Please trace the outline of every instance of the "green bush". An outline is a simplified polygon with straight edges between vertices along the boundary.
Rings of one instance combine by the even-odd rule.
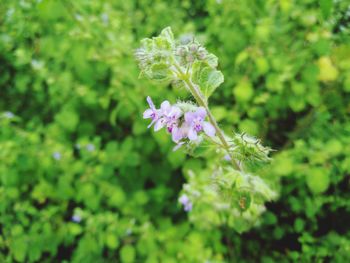
[[[0,262],[290,262],[348,262],[350,258],[349,200],[350,148],[350,18],[348,1],[316,0],[292,1],[284,0],[256,1],[149,1],[18,0],[0,3],[0,211]],[[225,81],[212,97],[213,112],[224,130],[250,133],[263,139],[264,144],[276,150],[272,164],[257,172],[273,183],[280,199],[270,203],[255,227],[241,235],[228,227],[211,227],[190,222],[177,201],[179,193],[190,172],[204,173],[211,163],[209,158],[191,159],[180,151],[173,152],[171,139],[164,133],[153,136],[141,114],[146,106],[145,98],[148,94],[158,102],[165,98],[174,101],[185,93],[165,85],[159,86],[138,77],[139,71],[133,53],[142,38],[158,34],[165,26],[171,26],[176,35],[186,38],[193,34],[220,58],[220,68],[225,76]],[[207,210],[209,218],[216,211]]]

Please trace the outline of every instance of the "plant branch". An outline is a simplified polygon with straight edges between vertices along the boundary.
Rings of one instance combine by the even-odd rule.
[[[185,74],[182,70],[180,66],[175,63],[175,68],[177,69],[179,78],[184,81],[185,84],[188,89],[194,97],[199,105],[205,108],[206,112],[207,112],[210,123],[214,126],[217,135],[221,142],[223,147],[227,152],[230,155],[232,164],[236,170],[241,171],[242,169],[238,163],[233,157],[230,151],[230,147],[225,137],[223,132],[219,127],[216,121],[209,108],[206,100],[197,85],[192,82],[189,76],[189,74]]]

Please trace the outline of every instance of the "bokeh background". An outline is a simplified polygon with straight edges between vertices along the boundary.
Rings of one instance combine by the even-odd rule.
[[[350,147],[350,2],[337,0],[205,0],[201,1],[119,0],[90,1],[80,0],[2,0],[0,6],[0,262],[276,262],[350,262],[350,205],[349,201]],[[142,113],[147,106],[145,100],[148,94],[158,103],[166,98],[173,102],[184,94],[168,86],[155,84],[138,78],[139,70],[132,54],[142,38],[157,35],[165,26],[171,26],[177,37],[188,37],[194,34],[210,51],[219,57],[220,68],[225,76],[225,82],[210,99],[211,108],[223,129],[249,133],[262,139],[264,144],[275,149],[273,162],[263,170],[279,182],[274,186],[279,193],[279,200],[269,203],[258,225],[242,235],[227,227],[206,229],[191,223],[176,200],[189,171],[200,173],[211,160],[190,158],[181,152],[172,152],[173,143],[165,133],[155,134],[146,128],[148,123],[142,119]]]

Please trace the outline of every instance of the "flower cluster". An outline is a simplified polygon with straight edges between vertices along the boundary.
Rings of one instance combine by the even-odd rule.
[[[191,141],[196,141],[198,138],[198,134],[203,131],[207,136],[211,137],[215,136],[215,129],[211,123],[205,121],[207,114],[206,110],[202,107],[194,107],[190,110],[185,112],[183,108],[179,105],[171,105],[167,100],[161,103],[160,109],[157,109],[154,104],[150,97],[147,97],[147,101],[150,107],[143,113],[143,119],[151,119],[151,122],[148,127],[149,129],[154,123],[154,130],[158,131],[164,127],[166,127],[167,131],[172,135],[172,140],[179,145],[179,146],[183,144],[185,139],[189,139]]]

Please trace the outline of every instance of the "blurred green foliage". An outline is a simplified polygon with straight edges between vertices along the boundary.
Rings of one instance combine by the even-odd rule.
[[[349,1],[324,0],[184,1],[119,1],[20,0],[0,2],[0,179],[0,262],[250,262],[254,261],[271,262],[350,262],[349,196],[350,150],[350,26]],[[148,94],[158,102],[166,98],[173,102],[184,92],[138,79],[139,70],[132,54],[140,39],[157,34],[165,26],[171,26],[176,34],[187,38],[189,33],[195,33],[208,49],[220,58],[220,67],[226,79],[210,100],[214,113],[226,131],[247,132],[262,138],[265,144],[277,150],[272,164],[259,173],[272,180],[280,193],[280,199],[268,206],[257,227],[240,236],[231,229],[212,229],[205,231],[202,226],[190,224],[177,202],[178,193],[189,173],[205,171],[211,160],[187,158],[182,152],[172,152],[172,143],[165,133],[154,135],[146,129],[147,123],[141,117],[146,104],[144,99]]]

